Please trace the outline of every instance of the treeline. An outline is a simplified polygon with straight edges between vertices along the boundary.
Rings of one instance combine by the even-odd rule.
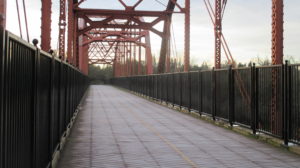
[[[110,65],[90,65],[89,68],[89,75],[95,84],[103,84],[108,83],[111,78],[113,78],[113,67]],[[244,67],[251,66],[252,63],[254,63],[258,66],[272,65],[271,64],[271,60],[268,58],[263,59],[259,57],[256,58],[251,60],[253,61],[248,63],[237,63],[237,67]],[[184,70],[184,66],[182,61],[181,60],[172,58],[170,61],[170,71],[171,73],[178,72],[183,72]],[[201,65],[197,65],[192,63],[191,61],[190,71],[208,70],[212,69],[213,65],[209,64],[210,63],[204,61]],[[153,73],[156,74],[158,73],[158,62],[156,58],[157,57],[153,57]],[[142,75],[146,75],[146,62],[142,60],[141,64],[142,70]],[[136,63],[132,63],[132,67],[134,67],[132,71],[133,74],[139,74],[137,73],[138,67],[138,62],[134,62]],[[285,60],[286,59],[289,60],[291,64],[295,63],[295,59],[291,56],[286,56]],[[224,61],[221,66],[223,68],[227,68],[231,65],[228,62]]]
[[[92,81],[92,84],[107,84],[109,81],[113,76],[113,69],[111,65],[89,65],[89,76]]]

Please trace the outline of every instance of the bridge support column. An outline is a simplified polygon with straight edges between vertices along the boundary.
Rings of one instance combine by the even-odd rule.
[[[78,59],[79,67],[78,67],[83,73],[87,75],[88,73],[88,47],[87,45],[83,45],[83,44],[87,39],[87,37],[81,36],[79,38],[78,44],[79,42],[78,52],[79,54]]]
[[[184,55],[184,72],[188,72],[189,71],[190,63],[190,0],[185,0],[185,38]]]
[[[139,45],[138,48],[138,75],[141,75],[142,73],[141,59],[142,49],[141,45]],[[140,42],[141,42],[141,40],[137,41]],[[141,30],[138,31],[141,32]]]
[[[283,0],[273,0],[272,3],[272,64],[276,65],[277,64],[283,64],[283,24],[284,26],[283,17],[284,13],[283,10],[284,6],[283,4]]]
[[[283,64],[283,29],[284,23],[283,19],[284,11],[284,7],[283,0],[272,0],[272,64],[274,65]],[[271,119],[271,132],[274,133],[279,129],[276,127],[280,127],[283,123],[278,121],[282,116],[281,112],[282,113],[281,109],[278,108],[278,102],[280,94],[281,93],[278,93],[279,86],[278,81],[280,78],[278,69],[274,68],[273,70],[272,68],[272,88]],[[279,128],[281,133],[282,128]]]
[[[66,0],[60,0],[60,5],[59,28],[59,57],[63,60],[65,60],[65,44],[66,28]]]
[[[51,11],[52,1],[50,0],[43,0],[42,2],[42,6],[41,11],[42,9],[41,24],[41,49],[47,52],[51,49]]]
[[[81,34],[78,38],[78,57],[77,59],[78,65],[76,64],[81,71],[85,74],[88,74],[88,45],[84,45],[87,40],[87,37],[82,35]],[[83,29],[85,26],[85,21],[83,19],[79,19],[78,25],[79,29]]]
[[[216,0],[215,3],[215,67],[216,69],[220,69],[221,67],[221,48],[222,42],[221,38],[222,30],[222,1],[220,0]]]
[[[169,52],[170,46],[169,48],[170,40],[170,31],[171,19],[171,15],[168,15],[166,19],[164,25],[164,31],[163,29],[164,36],[162,37],[161,50],[159,59],[158,68],[158,73],[165,73],[166,71],[166,60],[168,56],[167,56]]]
[[[74,21],[73,14],[74,16],[73,11],[73,0],[68,0],[68,35],[67,52],[67,58],[68,62],[70,62],[71,64],[73,57],[72,58],[73,54],[73,30],[74,32],[73,27],[74,22],[73,19]]]
[[[150,40],[150,36],[149,32],[148,32],[145,37],[146,45],[146,59],[147,69],[147,73],[148,75],[153,74],[153,70],[152,59],[151,44]]]
[[[6,28],[6,0],[0,0],[0,27],[4,29]]]

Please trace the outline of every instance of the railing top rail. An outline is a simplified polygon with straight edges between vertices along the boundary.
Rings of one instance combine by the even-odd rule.
[[[40,53],[47,57],[52,59],[53,56],[45,51],[41,50],[40,49]]]
[[[38,49],[33,45],[24,40],[10,32],[6,30],[5,33],[5,34],[9,40],[13,40],[33,50],[34,50]]]
[[[218,71],[228,71],[229,67],[225,69],[215,69],[213,70],[217,72]]]
[[[40,49],[31,44],[17,36],[10,32],[6,30],[5,32],[5,36],[9,39],[7,40],[12,40],[18,43],[19,43],[24,46],[29,48],[30,49],[34,51],[39,50],[39,51],[42,55],[47,57],[51,59],[55,59],[55,61],[61,62],[66,65],[75,70],[83,75],[86,75],[84,74],[76,67],[70,64],[63,60],[59,59],[59,58],[48,53],[47,52]]]
[[[212,69],[208,69],[210,70],[200,70],[201,74],[203,72],[212,72]]]
[[[292,67],[293,66],[300,66],[300,63],[296,64],[289,64],[287,65]]]
[[[282,64],[278,64],[280,65],[270,65],[260,66],[256,66],[256,68],[261,68],[259,69],[266,68],[277,68],[282,67]]]
[[[231,68],[234,70],[242,70],[251,69],[251,67],[249,66],[245,67]]]

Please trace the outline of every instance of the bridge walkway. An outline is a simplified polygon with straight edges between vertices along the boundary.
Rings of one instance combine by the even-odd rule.
[[[228,130],[218,127],[165,107],[151,102],[134,95],[110,86],[98,86],[94,85],[89,88],[81,110],[75,123],[58,165],[59,168],[127,168],[137,168],[146,167],[153,168],[157,167],[172,168],[199,167],[211,168],[226,167],[248,168],[259,167],[300,167],[300,157],[283,150],[237,134]]]

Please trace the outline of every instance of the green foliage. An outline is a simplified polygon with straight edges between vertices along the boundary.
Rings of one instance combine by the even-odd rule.
[[[89,65],[89,76],[92,80],[92,83],[95,84],[105,84],[109,82],[109,81],[113,76],[113,67],[109,65],[103,66],[93,65]]]
[[[110,65],[90,65],[89,68],[89,76],[92,80],[93,78],[93,83],[98,84],[108,83],[113,76],[113,67]],[[238,68],[239,67],[244,67],[251,66],[252,63],[256,63],[257,66],[271,65],[271,60],[267,57],[263,59],[258,56],[256,58],[251,60],[251,62],[247,63],[240,63],[242,62],[237,63]],[[182,60],[177,58],[171,58],[170,61],[170,71],[171,73],[178,72],[183,72],[184,70],[184,66]],[[209,63],[205,61],[200,65],[191,65],[190,67],[190,71],[208,70],[212,69],[212,66],[208,64]],[[154,56],[152,60],[153,62],[153,71],[155,75],[158,71],[158,61],[156,57]],[[146,63],[143,59],[141,62],[141,75],[145,75],[146,73]],[[296,62],[294,58],[295,57],[288,55],[290,56],[285,56],[285,60],[289,60],[290,65]],[[134,74],[137,74],[138,66],[138,61],[134,61],[136,62],[132,62],[132,66],[134,66],[134,70],[135,70]],[[229,64],[226,60],[224,63],[223,61],[221,67],[225,69],[229,67]]]

